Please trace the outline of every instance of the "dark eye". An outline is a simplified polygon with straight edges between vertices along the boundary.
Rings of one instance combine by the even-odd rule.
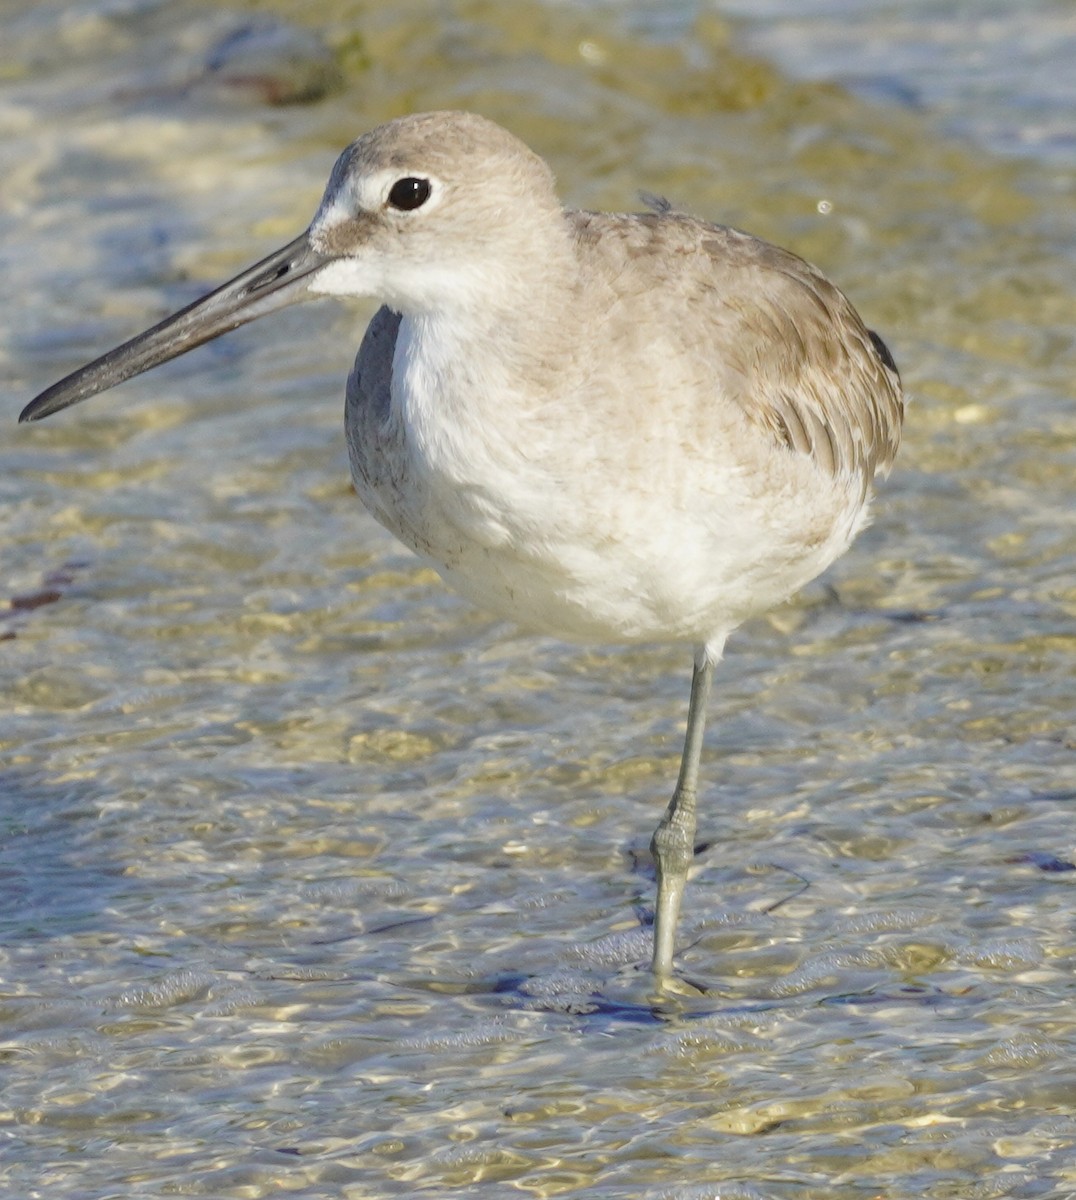
[[[416,177],[407,177],[398,180],[394,183],[388,195],[388,201],[391,206],[401,211],[410,211],[418,208],[426,202],[431,193],[431,186],[429,180]]]

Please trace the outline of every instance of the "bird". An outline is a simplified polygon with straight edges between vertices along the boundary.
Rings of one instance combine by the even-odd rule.
[[[662,985],[673,978],[677,926],[695,846],[701,753],[713,674],[731,632],[794,594],[842,554],[868,519],[873,481],[887,474],[898,450],[904,413],[900,374],[887,346],[824,273],[793,253],[738,229],[700,219],[658,199],[645,212],[617,213],[565,208],[548,163],[502,126],[473,112],[437,111],[394,118],[362,135],[340,154],[310,225],[300,236],[220,287],[54,384],[25,406],[20,422],[44,418],[293,302],[321,296],[372,298],[381,304],[368,325],[346,384],[345,430],[354,489],[375,518],[465,597],[525,628],[574,642],[683,644],[694,656],[685,738],[676,785],[651,841],[656,881],[651,970]]]

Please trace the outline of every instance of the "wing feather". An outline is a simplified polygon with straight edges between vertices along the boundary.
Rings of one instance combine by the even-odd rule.
[[[755,341],[751,372],[740,400],[746,416],[795,452],[808,454],[829,474],[859,476],[865,489],[875,475],[888,472],[898,449],[904,410],[900,378],[891,355],[878,335],[867,329],[846,297],[812,266],[788,253],[760,242],[748,301],[743,304],[740,335]]]

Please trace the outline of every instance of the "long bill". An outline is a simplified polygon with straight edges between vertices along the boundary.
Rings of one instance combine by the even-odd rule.
[[[36,421],[91,397],[262,316],[308,298],[310,277],[332,259],[312,247],[306,233],[202,298],[79,369],[42,392],[24,408],[18,421]]]

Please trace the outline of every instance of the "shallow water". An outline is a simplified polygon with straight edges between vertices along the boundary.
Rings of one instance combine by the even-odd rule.
[[[0,0],[8,58],[0,84],[0,239],[8,294],[0,340],[8,431],[0,443],[0,638],[0,1055],[0,1182],[9,1196],[541,1196],[729,1198],[1069,1196],[1076,1192],[1073,679],[1076,659],[1074,169],[1061,152],[1017,160],[947,136],[937,113],[786,75],[742,49],[759,35],[704,15],[483,3],[296,6],[218,9],[186,1],[24,5]],[[645,847],[675,775],[691,664],[684,650],[562,646],[495,623],[450,594],[362,512],[349,488],[341,427],[341,386],[368,310],[310,305],[258,324],[42,426],[16,428],[17,410],[39,388],[293,236],[308,220],[338,148],[366,127],[399,112],[447,105],[482,109],[551,158],[569,203],[626,208],[640,187],[792,246],[835,276],[894,349],[912,397],[905,446],[870,529],[819,585],[733,639],[715,687],[697,873],[688,894],[680,964],[700,992],[655,999],[644,969],[652,888]],[[806,43],[797,75],[818,74]]]

